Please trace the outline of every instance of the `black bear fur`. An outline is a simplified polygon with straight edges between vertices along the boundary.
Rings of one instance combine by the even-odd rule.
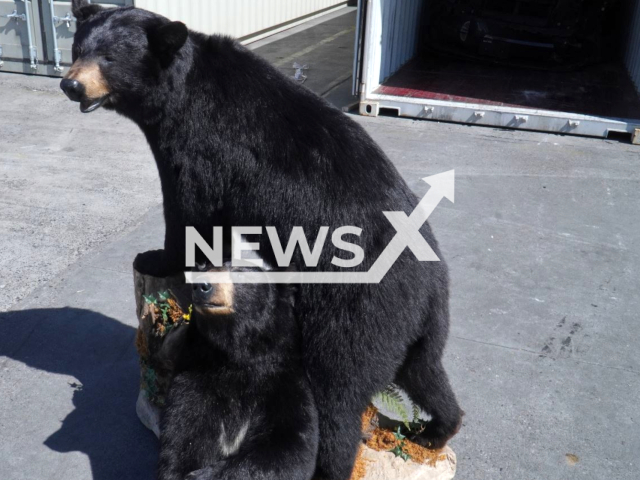
[[[287,285],[253,284],[198,284],[193,287],[193,313],[175,362],[175,375],[168,393],[161,424],[161,445],[158,480],[245,480],[250,479],[273,480],[310,480],[315,470],[318,441],[318,418],[310,387],[302,366],[300,332],[294,316],[292,288]],[[220,268],[213,271],[258,271],[250,268]],[[232,289],[232,294],[224,296],[221,289]]]
[[[365,251],[365,259],[354,271],[367,271],[396,232],[381,212],[402,211],[410,215],[418,200],[381,149],[357,123],[229,37],[189,32],[183,24],[143,10],[127,7],[100,11],[82,22],[74,38],[74,57],[97,62],[110,92],[101,105],[133,120],[143,131],[155,157],[161,181],[166,229],[164,249],[136,257],[136,268],[149,274],[164,275],[185,268],[185,226],[193,226],[206,238],[211,238],[212,226],[223,226],[227,235],[231,226],[275,226],[284,243],[295,226],[302,226],[309,237],[314,239],[320,226],[338,227],[350,225],[363,228],[361,237],[351,236]],[[462,415],[441,361],[449,329],[449,273],[430,227],[426,222],[420,231],[442,261],[421,263],[406,249],[379,284],[301,284],[296,304],[296,315],[301,325],[303,360],[318,409],[320,440],[316,475],[325,480],[349,479],[360,439],[360,415],[374,394],[395,380],[433,419],[415,441],[435,449],[444,445],[460,428]],[[351,256],[327,242],[317,266],[307,270],[336,271],[331,258]],[[261,255],[276,265],[267,235],[260,236]],[[298,271],[306,269],[299,248],[292,259]],[[74,11],[87,1],[74,0]],[[165,37],[157,33],[164,29],[171,33]]]

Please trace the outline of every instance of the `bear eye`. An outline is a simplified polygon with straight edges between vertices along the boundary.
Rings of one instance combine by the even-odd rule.
[[[104,57],[105,61],[109,62],[110,63],[114,61],[116,59],[113,56],[109,55],[105,55]]]
[[[206,268],[206,264],[205,262],[201,263],[196,262],[196,268],[200,271],[204,271]]]

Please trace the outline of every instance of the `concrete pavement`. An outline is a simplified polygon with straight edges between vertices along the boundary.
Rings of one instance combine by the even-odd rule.
[[[638,479],[640,370],[638,304],[640,229],[637,219],[640,150],[630,145],[603,140],[491,129],[385,117],[369,118],[354,116],[381,146],[419,196],[428,190],[421,177],[456,168],[456,204],[444,200],[429,218],[451,270],[452,328],[445,361],[454,387],[467,414],[464,427],[451,444],[458,456],[460,479],[489,480]],[[4,480],[154,479],[158,443],[134,416],[139,374],[133,343],[136,325],[130,264],[137,252],[161,246],[163,228],[157,172],[145,141],[131,123],[103,110],[84,116],[57,91],[57,80],[1,74],[0,165],[0,287],[0,332],[0,477]],[[308,49],[307,40],[317,33],[309,29],[261,47],[272,62]],[[299,58],[318,66],[339,47],[349,47],[347,33]],[[323,80],[307,85],[319,91],[341,78],[343,67],[334,66],[322,72]],[[324,39],[349,27],[346,15],[322,25]],[[332,90],[348,99],[348,80]]]

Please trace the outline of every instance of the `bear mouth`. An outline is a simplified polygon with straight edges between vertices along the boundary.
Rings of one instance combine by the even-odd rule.
[[[105,95],[97,99],[85,99],[80,102],[80,109],[82,113],[89,113],[94,111],[101,107],[108,99],[109,95]]]
[[[233,313],[233,308],[227,305],[222,304],[206,303],[194,303],[194,308],[199,311],[211,313],[220,315],[221,314],[229,314]]]

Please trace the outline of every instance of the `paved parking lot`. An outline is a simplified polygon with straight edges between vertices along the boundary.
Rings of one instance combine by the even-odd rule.
[[[428,188],[419,178],[451,169],[456,169],[456,204],[443,201],[430,219],[451,270],[452,329],[445,360],[455,389],[467,414],[464,427],[451,444],[458,455],[459,479],[488,480],[640,479],[638,399],[640,395],[639,249],[640,149],[624,143],[383,117],[355,117],[381,146],[419,196]],[[4,480],[154,479],[158,442],[137,420],[134,407],[138,385],[138,363],[133,342],[136,325],[130,264],[136,253],[162,244],[161,196],[155,165],[144,139],[133,124],[104,110],[84,116],[58,92],[57,80],[0,73],[0,139],[0,316],[0,477]],[[262,45],[257,51],[273,62],[295,58],[310,64],[308,86],[339,104],[348,102],[351,33],[337,34],[351,27],[353,12]],[[309,51],[322,37],[335,39]],[[329,57],[340,60],[335,64],[323,63]]]

